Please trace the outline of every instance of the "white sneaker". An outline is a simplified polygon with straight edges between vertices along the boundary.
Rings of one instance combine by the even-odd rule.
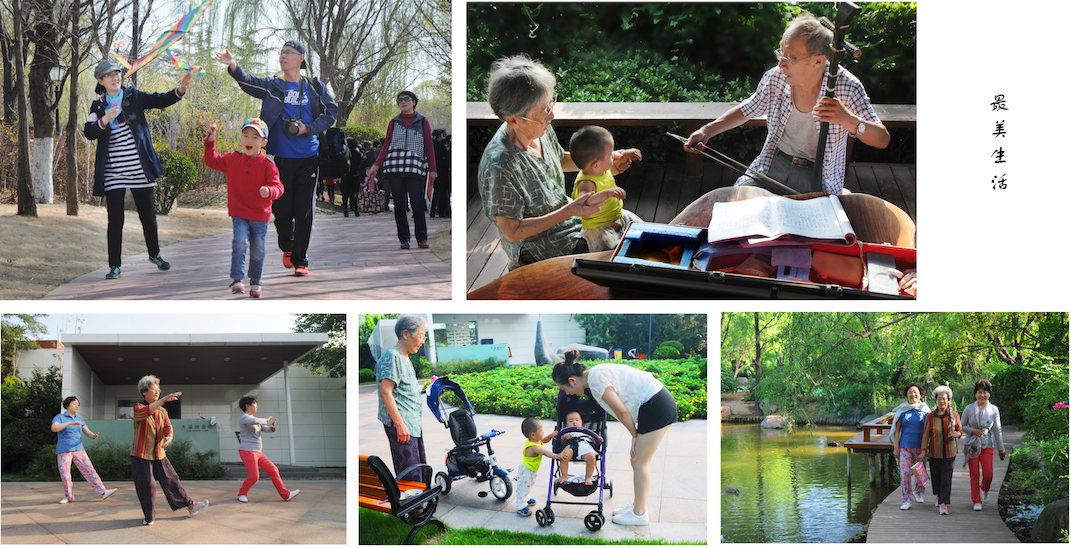
[[[196,503],[188,507],[188,509],[190,516],[195,516],[199,511],[205,509],[209,504],[209,500],[205,500],[198,503]]]
[[[903,503],[900,507],[901,510],[909,510],[912,506],[911,502],[909,501]]]
[[[634,507],[632,503],[631,503],[623,507],[616,509],[612,512],[612,516],[617,516],[622,514],[626,512],[630,512]]]
[[[612,517],[612,522],[620,525],[637,526],[644,526],[649,524],[649,518],[647,514],[637,516],[631,509],[630,510],[621,514]]]
[[[70,500],[65,497],[58,502],[61,504],[65,504],[69,502],[71,502],[71,500]]]
[[[983,502],[984,504],[988,504],[989,491],[983,491],[982,494],[983,498]]]
[[[924,501],[923,497],[919,492],[918,494],[917,492],[913,494],[914,498],[914,500],[918,503],[923,503]]]
[[[942,504],[939,508],[939,514],[942,515],[948,515],[949,513],[947,509],[947,506]]]
[[[977,511],[981,511],[982,509],[982,504],[980,503],[975,503],[973,506],[973,510]]]
[[[106,500],[108,498],[117,491],[117,488],[112,488],[114,489],[109,489],[105,491],[105,492],[102,496],[102,500]]]
[[[143,520],[143,525],[148,526],[150,526],[154,524],[154,521],[151,521]]]
[[[296,497],[300,491],[301,490],[291,490],[289,497],[285,501],[289,501]]]
[[[249,502],[248,501],[248,499],[246,495],[239,495],[238,497],[238,501],[245,503]]]

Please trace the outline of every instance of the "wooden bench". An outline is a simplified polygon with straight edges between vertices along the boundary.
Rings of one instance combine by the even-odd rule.
[[[703,125],[715,119],[740,103],[736,102],[629,102],[567,103],[555,103],[554,113],[556,125],[568,127],[590,125],[615,126],[671,126],[678,123],[684,127],[683,136],[687,137]],[[874,111],[886,127],[916,127],[916,105],[891,104],[873,104]],[[494,114],[487,102],[467,102],[467,123],[473,126],[496,126],[502,123]],[[703,170],[703,155],[688,153],[686,175],[701,175]],[[765,126],[765,117],[748,120],[744,126]],[[852,146],[855,139],[849,138],[847,153],[847,158],[851,158]]]
[[[409,481],[398,480],[413,470],[419,468],[427,468],[426,476],[430,483],[431,467],[426,464],[420,464],[407,468],[395,477],[379,457],[361,455],[359,462],[359,507],[365,508],[399,517],[403,522],[413,527],[406,538],[404,544],[411,544],[418,531],[425,525],[434,524],[445,530],[445,526],[438,520],[434,519],[434,514],[441,491],[440,485]],[[403,499],[401,493],[414,489],[421,490],[419,494]]]

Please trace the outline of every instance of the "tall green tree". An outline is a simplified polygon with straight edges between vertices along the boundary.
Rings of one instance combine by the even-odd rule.
[[[333,378],[346,378],[346,316],[342,314],[295,314],[295,333],[326,333],[329,339],[327,343],[311,353],[302,360],[302,365],[319,374],[327,374]]]
[[[45,326],[38,319],[44,314],[7,314],[0,317],[0,360],[2,360],[2,376],[5,378],[15,372],[15,360],[18,352],[23,350],[40,348],[33,338],[47,331]]]

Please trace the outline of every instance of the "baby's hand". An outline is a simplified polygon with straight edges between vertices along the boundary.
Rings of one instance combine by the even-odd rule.
[[[269,198],[270,194],[270,190],[269,188],[265,186],[261,186],[259,190],[260,196],[263,198]]]
[[[615,198],[623,200],[626,196],[625,190],[619,187],[614,187],[616,188],[609,189],[605,191],[608,198]]]

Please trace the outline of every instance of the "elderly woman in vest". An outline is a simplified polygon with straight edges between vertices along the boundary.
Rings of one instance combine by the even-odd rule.
[[[415,110],[419,100],[412,91],[401,91],[397,96],[397,103],[401,112],[388,123],[384,145],[367,175],[369,179],[374,179],[378,173],[383,183],[393,195],[395,204],[395,217],[401,249],[410,249],[410,234],[406,212],[408,203],[412,210],[418,247],[429,248],[425,213],[426,207],[425,196],[430,196],[430,190],[437,176],[437,171],[430,122]]]
[[[921,459],[928,459],[930,474],[939,514],[948,515],[948,506],[950,502],[951,485],[955,459],[958,451],[957,439],[963,435],[960,419],[952,405],[952,390],[947,386],[939,386],[932,392],[938,408],[926,415],[924,423]]]

